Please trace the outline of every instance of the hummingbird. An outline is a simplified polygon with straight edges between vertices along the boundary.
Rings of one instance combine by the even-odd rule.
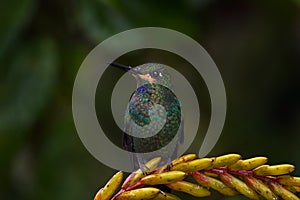
[[[157,63],[148,63],[133,67],[117,63],[110,63],[111,66],[119,68],[128,72],[136,79],[136,89],[132,94],[125,112],[124,121],[123,137],[122,144],[124,149],[133,153],[139,153],[137,154],[130,154],[131,159],[134,169],[140,168],[146,170],[145,164],[151,159],[155,157],[161,157],[160,165],[170,164],[172,160],[178,157],[178,151],[179,145],[183,144],[184,132],[183,118],[180,101],[177,98],[172,89],[171,78],[166,68],[168,66]]]

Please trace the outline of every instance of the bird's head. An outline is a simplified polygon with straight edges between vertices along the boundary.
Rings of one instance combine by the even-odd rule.
[[[167,70],[165,65],[157,63],[148,63],[140,65],[136,67],[132,67],[123,65],[116,63],[112,63],[109,65],[120,68],[129,72],[137,81],[137,87],[139,87],[145,84],[158,84],[162,85],[166,87],[170,87],[171,85],[170,76]]]

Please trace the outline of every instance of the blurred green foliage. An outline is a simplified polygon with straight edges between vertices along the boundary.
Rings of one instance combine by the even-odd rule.
[[[71,107],[71,97],[74,78],[81,63],[90,50],[109,36],[131,28],[147,26],[158,26],[174,29],[192,37],[205,47],[216,63],[223,77],[227,93],[228,103],[227,119],[222,136],[209,156],[214,156],[236,151],[245,157],[264,155],[270,158],[270,163],[291,163],[297,166],[296,174],[300,175],[300,78],[300,0],[273,1],[201,0],[172,1],[104,0],[1,0],[0,5],[0,185],[0,199],[92,199],[98,188],[103,185],[115,171],[105,166],[92,157],[83,146],[77,134],[73,123]],[[147,57],[137,57],[138,53],[125,58],[129,65],[137,65],[147,61]],[[151,55],[148,51],[147,55],[175,66],[179,63],[161,53]],[[200,146],[197,139],[188,152],[196,152]],[[215,193],[207,199],[221,199],[220,195]],[[204,114],[202,120],[206,123],[209,119],[209,114]],[[209,102],[200,110],[209,111]],[[115,140],[120,139],[120,135],[111,135]],[[190,196],[181,196],[191,200]],[[102,98],[97,98],[99,105]],[[238,197],[225,199],[242,199]]]

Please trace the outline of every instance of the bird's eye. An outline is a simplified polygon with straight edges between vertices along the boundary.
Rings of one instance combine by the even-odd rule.
[[[150,76],[153,77],[158,77],[159,76],[159,72],[155,71],[151,73]]]

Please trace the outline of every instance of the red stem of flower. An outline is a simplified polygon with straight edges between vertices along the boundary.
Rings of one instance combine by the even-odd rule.
[[[136,183],[135,184],[130,186],[125,189],[125,191],[127,191],[135,189],[140,188],[144,186],[146,186],[140,181]]]

